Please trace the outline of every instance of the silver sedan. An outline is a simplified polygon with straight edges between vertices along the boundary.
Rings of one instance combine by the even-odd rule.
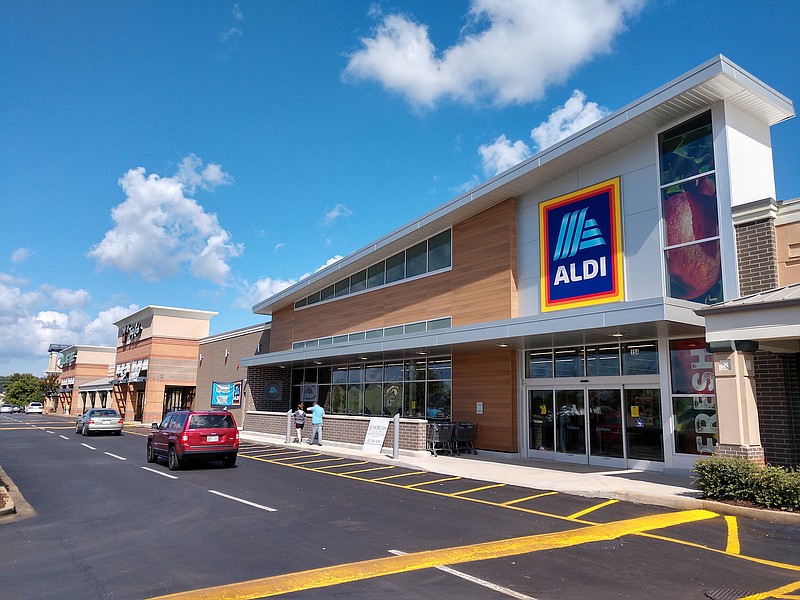
[[[116,410],[110,409],[96,408],[87,410],[84,414],[79,416],[76,422],[76,433],[89,436],[91,433],[100,432],[112,432],[116,435],[121,435],[123,427],[123,419]]]

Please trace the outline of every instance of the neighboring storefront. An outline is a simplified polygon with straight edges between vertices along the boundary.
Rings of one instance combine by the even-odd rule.
[[[113,374],[113,398],[115,407],[127,420],[145,423],[160,422],[164,415],[171,410],[192,408],[195,399],[200,339],[208,337],[211,319],[216,312],[150,305],[116,322],[118,333],[116,352],[116,361]]]
[[[61,370],[57,401],[56,412],[63,414],[80,415],[86,410],[86,398],[85,387],[100,380],[108,384],[115,360],[116,349],[112,347],[81,345],[73,345],[61,349],[58,364]]]
[[[476,422],[478,448],[530,457],[627,468],[685,469],[720,445],[715,377],[720,357],[706,347],[704,320],[695,310],[739,297],[740,276],[734,208],[775,195],[769,127],[795,115],[791,102],[720,55],[526,161],[253,307],[255,314],[272,315],[270,353],[243,359],[256,408],[247,414],[247,426],[274,433],[283,413],[300,402],[318,401],[326,407],[326,438],[355,442],[371,417],[401,415],[401,447],[423,449],[425,422],[437,419]],[[721,440],[731,450],[738,444]]]
[[[240,428],[244,425],[245,411],[254,409],[253,397],[247,377],[247,369],[239,364],[241,359],[267,353],[269,349],[270,323],[263,323],[258,325],[213,335],[199,340],[199,354],[195,403],[196,409],[228,409],[234,416]]]

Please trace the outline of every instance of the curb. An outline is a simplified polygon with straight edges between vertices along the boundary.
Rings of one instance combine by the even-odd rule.
[[[0,516],[2,516],[16,513],[16,509],[15,504],[9,493],[5,486],[0,486],[0,501],[2,502],[2,506],[0,508]]]

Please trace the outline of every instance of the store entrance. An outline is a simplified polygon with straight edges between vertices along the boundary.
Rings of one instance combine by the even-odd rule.
[[[571,386],[560,388],[533,388],[528,390],[529,456],[538,455],[562,461],[603,466],[625,468],[641,466],[642,461],[663,461],[663,436],[661,418],[660,394],[658,389],[625,389],[621,386],[592,387],[588,386]]]

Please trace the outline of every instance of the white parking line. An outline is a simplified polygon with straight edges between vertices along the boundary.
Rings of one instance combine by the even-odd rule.
[[[68,440],[71,439],[63,435],[59,435],[59,437],[65,440]]]
[[[263,510],[270,512],[275,512],[278,510],[273,508],[261,505],[242,499],[219,492],[215,490],[207,490],[211,493],[222,497],[254,507]]]
[[[435,566],[435,568],[447,573],[477,584],[505,595],[522,600],[536,600],[535,598],[496,584],[487,581],[459,571],[443,565]],[[404,555],[408,553],[397,550],[389,550],[389,553],[396,555]]]
[[[81,443],[81,445],[91,450],[96,450],[96,448],[85,443]]]
[[[150,472],[172,479],[178,479],[178,477],[150,468],[146,467],[140,467],[143,469]]]
[[[48,434],[55,435],[55,432],[47,430],[45,430]]]
[[[127,459],[123,457],[107,452],[104,452],[104,454],[123,461],[126,461]]]

